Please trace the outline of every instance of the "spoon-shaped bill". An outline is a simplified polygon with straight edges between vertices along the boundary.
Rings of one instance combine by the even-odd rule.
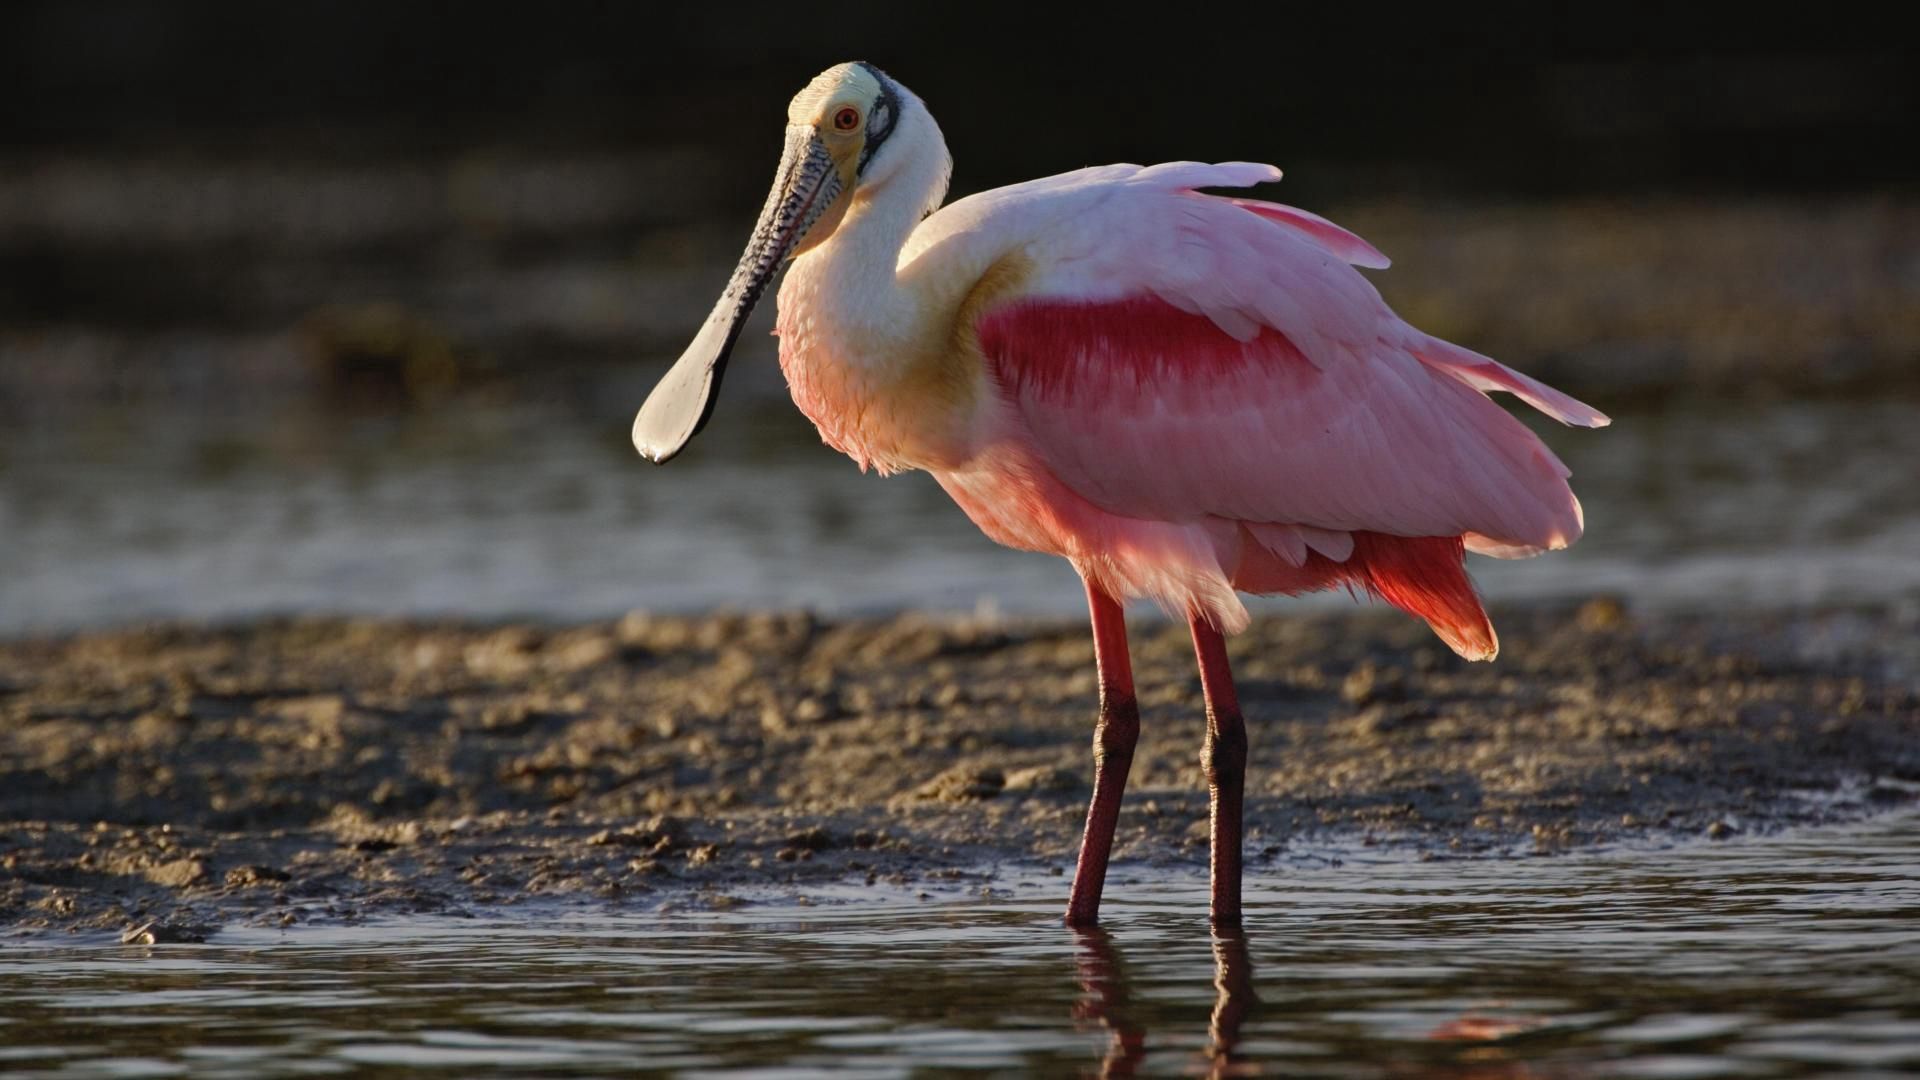
[[[633,443],[643,456],[660,465],[673,458],[704,427],[711,415],[727,360],[753,307],[785,259],[840,193],[841,179],[827,150],[811,126],[790,125],[785,150],[771,190],[748,243],[726,289],[690,345],[653,390],[637,414],[632,430]]]

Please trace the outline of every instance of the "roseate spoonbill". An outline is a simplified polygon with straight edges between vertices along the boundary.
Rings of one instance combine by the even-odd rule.
[[[1189,622],[1208,717],[1201,758],[1210,789],[1212,921],[1229,926],[1240,921],[1241,821],[1246,738],[1222,638],[1249,621],[1237,592],[1286,595],[1338,587],[1369,592],[1423,619],[1462,657],[1490,660],[1497,640],[1463,564],[1464,550],[1510,558],[1568,546],[1582,533],[1582,515],[1563,464],[1532,432],[1486,395],[1503,390],[1565,424],[1604,426],[1608,418],[1558,390],[1402,322],[1355,267],[1386,268],[1388,260],[1361,238],[1314,214],[1278,204],[1200,193],[1279,179],[1271,165],[1181,163],[1095,167],[976,194],[941,208],[952,164],[939,127],[918,97],[871,65],[851,62],[824,71],[792,100],[776,181],[730,282],[697,336],[641,407],[632,430],[637,449],[658,464],[673,458],[708,421],[729,353],[752,307],[783,262],[792,264],[778,294],[779,359],[794,399],[828,444],[882,474],[926,469],[989,537],[1009,546],[1065,556],[1085,580],[1101,694],[1094,740],[1094,788],[1066,917],[1074,925],[1094,923],[1138,724],[1121,604],[1147,597]]]

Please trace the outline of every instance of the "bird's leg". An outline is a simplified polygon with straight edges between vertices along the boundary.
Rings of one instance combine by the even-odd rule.
[[[1209,784],[1211,835],[1211,921],[1217,928],[1237,927],[1241,923],[1242,815],[1247,739],[1225,649],[1224,636],[1200,613],[1189,619],[1205,697],[1207,724],[1201,760]]]
[[[1094,736],[1095,788],[1090,804],[1066,916],[1069,926],[1095,925],[1119,810],[1138,735],[1139,725],[1122,605],[1099,586],[1088,580],[1087,587],[1099,682],[1099,712]]]

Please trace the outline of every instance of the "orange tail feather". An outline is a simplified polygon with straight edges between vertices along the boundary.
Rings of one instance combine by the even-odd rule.
[[[1240,590],[1260,594],[1295,594],[1345,586],[1362,589],[1425,621],[1458,654],[1470,660],[1492,659],[1498,652],[1498,639],[1464,566],[1464,545],[1461,537],[1403,537],[1371,532],[1353,531],[1353,551],[1345,561],[1335,562],[1317,551],[1308,551],[1304,565],[1294,566],[1247,535],[1232,584]]]

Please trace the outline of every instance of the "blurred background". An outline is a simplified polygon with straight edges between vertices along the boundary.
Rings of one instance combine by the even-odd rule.
[[[671,469],[646,466],[626,443],[631,415],[717,295],[771,177],[787,98],[822,67],[860,57],[882,66],[928,101],[956,155],[955,194],[1110,160],[1250,159],[1280,163],[1288,180],[1260,194],[1335,217],[1396,259],[1372,279],[1408,319],[1579,394],[1617,418],[1604,433],[1541,429],[1574,470],[1590,533],[1573,552],[1524,563],[1474,562],[1495,601],[1617,594],[1648,610],[1920,601],[1920,66],[1892,27],[1828,8],[1775,22],[1688,8],[1578,15],[1527,5],[1440,8],[1412,18],[1371,7],[1226,9],[1051,23],[1031,5],[736,5],[265,3],[48,0],[0,9],[0,635],[55,631],[169,616],[229,618],[288,611],[583,617],[627,611],[806,606],[830,612],[948,609],[1077,614],[1081,593],[1065,563],[995,549],[924,475],[875,480],[823,446],[783,395],[766,306],[747,335],[712,427]]]

